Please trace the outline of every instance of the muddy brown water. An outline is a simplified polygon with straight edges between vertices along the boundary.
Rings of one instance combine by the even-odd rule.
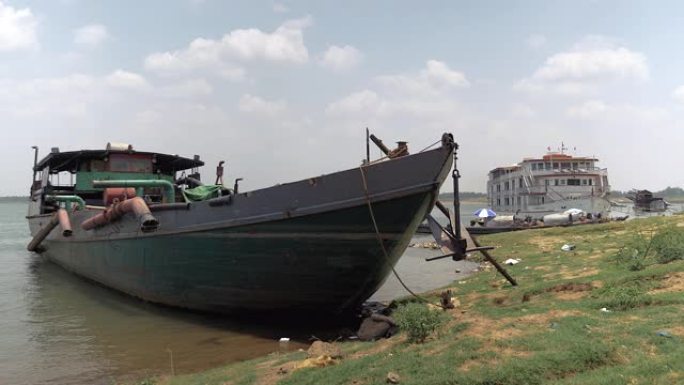
[[[291,321],[284,323],[276,319],[248,319],[192,313],[146,303],[83,280],[25,250],[29,235],[25,219],[26,207],[24,203],[0,202],[0,329],[0,384],[108,384],[133,381],[158,375],[189,373],[282,351],[307,347],[312,334],[328,332],[329,326],[303,326]],[[476,264],[462,262],[456,263],[448,259],[426,263],[424,257],[439,254],[432,250],[409,248],[395,268],[411,289],[418,292],[443,286],[474,269]],[[385,284],[371,299],[385,301],[407,294],[395,278],[391,275]],[[292,338],[286,345],[278,342],[281,337]],[[464,206],[463,212],[474,211],[477,207]],[[430,241],[429,237],[418,237],[417,242]]]

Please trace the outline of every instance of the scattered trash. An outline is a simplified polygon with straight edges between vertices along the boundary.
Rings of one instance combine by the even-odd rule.
[[[564,244],[561,248],[562,251],[570,251],[575,250],[576,246],[573,244]]]
[[[559,326],[559,324],[555,322],[551,322],[549,325],[549,328],[553,329],[557,329]]]
[[[672,338],[672,334],[666,330],[661,330],[656,333],[656,334],[661,337],[670,338]]]
[[[279,342],[289,342],[290,340],[290,338],[284,337],[282,338],[281,339],[280,337]]]
[[[509,265],[514,265],[519,263],[522,261],[519,259],[508,259],[504,261],[504,264]]]
[[[389,383],[394,384],[398,384],[400,381],[400,377],[397,373],[393,372],[388,372],[386,379],[386,382]]]
[[[605,308],[601,308],[600,311],[606,313],[608,313],[612,311],[608,309],[604,307]]]
[[[282,367],[280,367],[277,372],[277,374],[282,375],[287,374],[288,372],[288,370],[286,368]]]
[[[459,269],[455,269],[455,273],[458,273],[456,274],[461,273],[461,270]]]

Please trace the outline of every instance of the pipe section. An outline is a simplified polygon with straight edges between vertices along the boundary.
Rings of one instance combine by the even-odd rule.
[[[73,203],[77,203],[78,205],[79,210],[83,210],[85,208],[86,202],[80,196],[74,195],[51,195],[46,198],[49,200],[53,200],[58,202]]]
[[[59,224],[62,230],[62,235],[65,237],[70,237],[73,233],[68,213],[65,209],[60,209],[56,212],[59,223]]]
[[[164,189],[166,203],[175,203],[175,189],[173,183],[166,180],[158,179],[153,179],[151,180],[96,180],[92,182],[93,187],[99,188],[118,187],[132,187],[136,188],[149,187],[160,187]]]
[[[186,210],[190,210],[191,205],[190,201],[185,203],[177,203],[157,204],[153,204],[148,206],[151,211],[155,212],[156,211],[165,211]]]
[[[27,250],[33,252],[42,252],[39,248],[41,243],[59,223],[58,213],[54,213],[50,218],[49,222],[45,226],[40,229],[27,246]]]
[[[81,229],[88,231],[106,225],[119,219],[128,213],[133,213],[140,224],[140,230],[143,232],[151,232],[157,230],[159,223],[157,219],[152,215],[149,208],[143,199],[139,197],[136,197],[117,203],[106,209],[101,213],[82,222]]]

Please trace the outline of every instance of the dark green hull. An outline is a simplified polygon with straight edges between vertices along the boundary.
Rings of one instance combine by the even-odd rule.
[[[368,298],[381,285],[405,250],[416,229],[434,204],[440,186],[451,170],[453,143],[446,143],[440,148],[364,166],[321,176],[210,200],[150,209],[160,225],[155,231],[143,231],[135,215],[127,214],[111,222],[93,228],[80,226],[102,212],[98,209],[88,208],[68,212],[74,233],[66,238],[58,231],[52,231],[42,240],[41,249],[45,256],[74,273],[112,288],[146,300],[167,305],[214,312],[289,310],[309,309],[338,312],[353,308]],[[41,201],[36,199],[29,203],[29,227],[37,238],[50,222],[52,214],[40,213]],[[380,235],[388,254],[382,252],[371,218],[368,202],[372,205]]]
[[[313,215],[239,227],[153,237],[123,239],[114,241],[68,242],[53,241],[47,243],[47,255],[50,259],[82,276],[145,300],[175,306],[213,312],[231,312],[239,310],[286,310],[315,309],[334,312],[348,310],[360,304],[378,289],[407,246],[418,225],[433,202],[434,193],[417,194],[374,204],[373,208],[389,258],[385,257],[378,242],[366,205]]]

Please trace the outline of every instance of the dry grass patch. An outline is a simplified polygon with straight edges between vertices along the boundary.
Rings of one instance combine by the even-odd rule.
[[[684,272],[678,272],[664,276],[663,279],[660,283],[658,288],[651,290],[650,293],[678,292],[684,292]]]
[[[561,277],[565,279],[574,279],[587,277],[596,275],[600,273],[599,269],[593,268],[588,268],[586,267],[579,271],[567,268],[563,268],[560,272]]]
[[[481,359],[474,359],[466,361],[458,367],[458,370],[467,372],[477,367],[487,366],[490,367],[496,367],[500,362],[500,358],[508,358],[512,357],[521,358],[526,358],[532,356],[532,353],[527,351],[521,351],[513,349],[509,347],[502,347],[504,348],[487,346],[487,348],[480,349],[480,352],[484,354],[488,352],[495,352],[499,358],[489,359],[485,360]]]
[[[555,236],[536,236],[528,239],[528,243],[537,246],[540,250],[545,251],[552,251],[556,249],[558,245],[561,245],[567,242],[561,237]]]
[[[514,322],[520,325],[533,325],[537,326],[548,325],[550,321],[567,317],[572,316],[579,316],[584,314],[580,311],[574,310],[552,310],[545,313],[533,314],[520,317],[507,319],[501,322]]]
[[[355,359],[383,352],[398,344],[406,342],[406,336],[402,334],[391,337],[390,339],[383,339],[375,341],[370,348],[350,354],[347,359]]]
[[[508,324],[509,322],[505,320],[496,320],[474,315],[467,315],[461,318],[461,322],[469,322],[469,327],[461,334],[468,336],[480,338],[485,341],[500,340],[507,339],[519,336],[522,334],[522,330],[512,327],[506,327],[502,328],[502,325]]]

